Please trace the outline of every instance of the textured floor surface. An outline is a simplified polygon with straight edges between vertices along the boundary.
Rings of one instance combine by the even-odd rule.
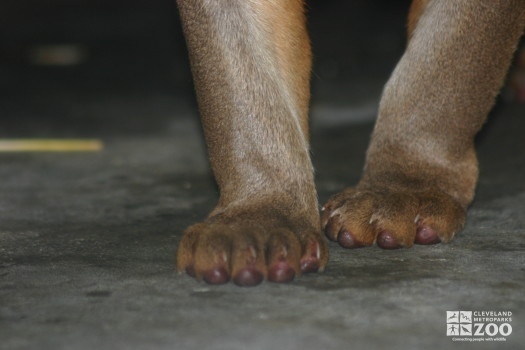
[[[521,348],[525,342],[525,137],[525,106],[512,103],[500,103],[477,141],[482,171],[476,199],[469,212],[467,226],[452,243],[390,251],[374,247],[348,251],[330,243],[331,259],[325,273],[306,275],[289,284],[264,283],[256,288],[240,288],[233,285],[210,286],[174,272],[175,249],[185,227],[203,218],[216,202],[217,191],[207,165],[195,106],[189,90],[163,83],[173,78],[145,80],[146,73],[136,75],[142,84],[130,86],[129,68],[107,69],[107,77],[88,81],[80,79],[92,66],[71,69],[31,67],[7,61],[1,67],[11,81],[0,86],[0,137],[96,137],[106,142],[102,153],[0,154],[0,349],[365,349],[390,349]],[[381,84],[375,78],[344,86],[355,99],[342,103],[340,86],[316,82],[313,107],[313,153],[320,200],[357,181],[362,165]],[[448,310],[511,311],[513,332],[504,342],[463,343],[446,336]],[[338,64],[322,58],[318,70],[329,81]],[[179,80],[188,85],[186,70]],[[156,66],[153,57],[144,66]],[[116,83],[107,79],[125,77]]]
[[[176,274],[173,263],[176,246],[183,228],[204,216],[216,200],[216,190],[207,171],[197,125],[193,119],[173,125],[159,137],[106,136],[106,150],[93,154],[47,154],[1,155],[0,205],[2,216],[0,235],[0,337],[4,349],[88,349],[97,348],[150,349],[154,348],[209,349],[342,349],[351,344],[372,349],[451,348],[451,340],[445,336],[445,310],[510,310],[515,314],[512,324],[515,331],[502,346],[513,348],[524,342],[524,311],[525,187],[523,181],[525,165],[521,152],[525,145],[518,129],[524,127],[522,107],[510,106],[502,109],[480,143],[482,173],[477,199],[470,211],[467,226],[451,244],[392,251],[375,248],[344,250],[331,243],[331,261],[324,274],[305,276],[290,284],[265,283],[257,288],[240,288],[232,285],[210,286]],[[321,200],[358,177],[370,124],[317,129],[313,137]]]

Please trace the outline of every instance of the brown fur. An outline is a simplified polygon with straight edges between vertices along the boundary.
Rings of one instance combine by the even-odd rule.
[[[384,247],[411,246],[417,239],[418,232],[431,230],[441,241],[448,242],[463,225],[464,211],[472,200],[478,174],[478,168],[473,141],[474,136],[481,127],[501,86],[525,23],[525,2],[504,0],[470,1],[446,1],[432,0],[427,2],[419,18],[411,16],[417,23],[405,53],[387,83],[381,100],[379,114],[368,151],[364,174],[356,189],[329,202],[323,221],[328,227],[327,234],[333,239],[339,239],[339,232],[350,232],[359,244],[368,245],[375,241],[382,246],[381,235],[387,236],[395,242]],[[367,232],[352,228],[362,221],[362,217],[373,217],[372,224]],[[361,202],[371,202],[368,208],[361,206]],[[357,201],[354,192],[359,194]]]
[[[194,270],[197,277],[205,277],[220,268],[221,281],[232,277],[240,284],[245,284],[242,276],[252,270],[272,280],[278,280],[298,274],[311,268],[322,269],[327,261],[326,243],[321,235],[317,201],[308,146],[307,113],[311,59],[310,46],[306,32],[302,1],[296,0],[279,1],[231,0],[218,2],[209,0],[190,1],[182,0],[178,4],[183,21],[211,165],[220,189],[219,203],[206,222],[190,228],[183,239],[178,254],[178,268]]]
[[[408,16],[407,25],[407,36],[410,40],[414,31],[415,27],[416,27],[420,17],[424,11],[429,1],[430,0],[413,0],[410,7]]]
[[[240,285],[255,285],[265,278],[275,281],[288,281],[302,272],[323,270],[328,258],[326,243],[321,235],[312,167],[309,157],[307,122],[311,57],[304,15],[304,3],[299,0],[179,0],[178,4],[183,22],[211,165],[220,189],[220,202],[206,220],[189,228],[180,243],[177,258],[178,268],[212,283],[224,283],[231,278]],[[408,24],[410,40],[405,53],[385,87],[362,179],[358,185],[333,197],[324,207],[322,222],[327,236],[345,247],[358,247],[376,243],[385,248],[408,247],[415,243],[427,244],[450,240],[463,225],[466,208],[472,200],[478,171],[473,139],[493,104],[525,24],[525,2],[517,0],[448,1],[443,0],[415,0],[411,8]]]

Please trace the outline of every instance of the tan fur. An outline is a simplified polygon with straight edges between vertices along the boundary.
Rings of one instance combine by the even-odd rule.
[[[404,54],[385,87],[380,105],[379,114],[368,151],[364,174],[356,189],[345,195],[332,199],[326,206],[342,212],[333,223],[327,218],[323,221],[329,237],[337,240],[339,232],[351,231],[356,240],[368,245],[383,232],[394,238],[398,246],[411,246],[419,229],[430,226],[444,243],[450,240],[463,225],[465,208],[472,202],[478,175],[478,168],[473,140],[493,105],[504,78],[525,23],[525,2],[518,0],[455,1],[430,0],[425,3],[423,13],[421,1],[414,4],[412,18],[417,24],[412,30],[412,37]],[[365,232],[361,229],[354,229],[362,220],[362,216],[375,217],[372,228]],[[366,209],[359,204],[372,201]],[[406,223],[415,221],[416,225],[407,226]],[[347,207],[357,209],[348,211]],[[356,190],[359,195],[356,201]]]
[[[303,1],[297,0],[178,0],[212,169],[220,189],[220,201],[206,220],[187,229],[177,253],[177,267],[211,283],[223,283],[231,278],[240,285],[255,285],[265,278],[279,282],[288,281],[305,271],[323,270],[328,258],[326,243],[320,236],[320,223],[308,143],[308,121],[309,77],[311,62],[310,45],[306,31]],[[362,178],[358,185],[333,197],[324,207],[322,222],[326,235],[347,248],[377,244],[386,248],[408,247],[416,243],[426,244],[450,241],[463,225],[466,208],[472,200],[478,173],[473,137],[482,125],[502,84],[517,43],[525,25],[525,0],[479,0],[475,1],[414,0],[408,20],[409,45],[385,87]]]
[[[407,36],[410,41],[415,28],[416,27],[420,17],[424,11],[427,5],[430,0],[413,0],[410,7],[408,16],[407,25]]]
[[[430,2],[422,16],[404,55],[386,86],[381,101],[379,115],[371,145],[368,152],[367,176],[376,177],[381,173],[401,172],[410,178],[420,178],[427,184],[432,182],[465,206],[471,202],[477,177],[477,165],[473,144],[473,136],[479,131],[499,92],[525,22],[524,1],[500,0],[454,2],[434,0]]]
[[[224,247],[219,249],[227,256],[237,256],[236,252],[230,252],[233,243],[242,234],[251,236],[259,261],[264,258],[274,232],[289,232],[283,236],[285,250],[275,247],[279,251],[287,250],[284,258],[297,274],[301,255],[310,256],[307,246],[313,240],[320,249],[319,268],[323,268],[327,259],[326,244],[321,235],[317,200],[313,179],[313,170],[309,156],[307,118],[311,57],[303,10],[304,3],[298,0],[276,1],[246,0],[180,0],[178,4],[183,22],[211,165],[220,189],[220,201],[205,223],[188,231],[181,245],[186,249],[179,249],[178,258],[179,270],[194,264],[198,278],[213,265],[206,256],[198,253],[206,243],[204,239],[221,227],[221,234],[229,243],[221,243]],[[246,264],[228,261],[224,267],[231,275]],[[270,251],[265,266],[272,265],[272,257],[279,255]],[[267,277],[267,272],[264,268],[262,272]]]
[[[309,38],[306,29],[306,24],[304,16],[304,5],[302,0],[290,0],[288,1],[259,1],[255,3],[263,18],[270,24],[272,29],[270,39],[275,47],[279,70],[294,96],[301,120],[304,135],[309,136],[308,114],[310,94],[310,78],[312,58]]]

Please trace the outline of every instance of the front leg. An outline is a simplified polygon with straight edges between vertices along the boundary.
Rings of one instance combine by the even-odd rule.
[[[231,277],[238,285],[256,285],[265,278],[279,282],[289,281],[302,272],[322,270],[328,258],[326,244],[321,232],[317,200],[309,154],[307,122],[311,57],[303,10],[304,4],[299,0],[261,1],[249,0],[179,0],[178,4],[189,50],[192,69],[211,165],[220,190],[220,202],[205,221],[191,227],[186,231],[178,248],[177,263],[179,271],[185,271],[212,284],[227,282]]]
[[[347,248],[371,245],[375,242],[383,248],[409,247],[415,243],[427,244],[450,241],[456,232],[462,228],[466,209],[473,199],[478,170],[473,138],[482,125],[501,86],[525,23],[525,2],[520,0],[480,0],[476,1],[416,0],[412,7],[409,24],[411,38],[405,53],[397,66],[385,88],[380,105],[379,115],[368,151],[364,174],[358,185],[333,197],[324,207],[323,222],[327,236]]]

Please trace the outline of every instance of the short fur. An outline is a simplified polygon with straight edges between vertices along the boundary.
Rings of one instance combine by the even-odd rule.
[[[409,45],[385,87],[362,178],[358,185],[334,196],[325,206],[320,220],[308,143],[308,110],[311,52],[305,24],[304,5],[301,0],[178,0],[191,63],[210,160],[220,191],[219,203],[206,220],[189,228],[185,233],[178,250],[177,259],[178,268],[210,283],[224,283],[231,279],[239,285],[255,285],[266,279],[279,282],[288,281],[301,273],[322,270],[328,261],[327,245],[321,233],[321,223],[327,237],[349,248],[377,244],[385,248],[409,247],[415,243],[426,244],[449,241],[463,225],[465,212],[473,197],[478,171],[473,138],[482,125],[501,86],[525,23],[525,2],[521,0],[479,0],[475,1],[415,0],[411,7],[408,23]]]

